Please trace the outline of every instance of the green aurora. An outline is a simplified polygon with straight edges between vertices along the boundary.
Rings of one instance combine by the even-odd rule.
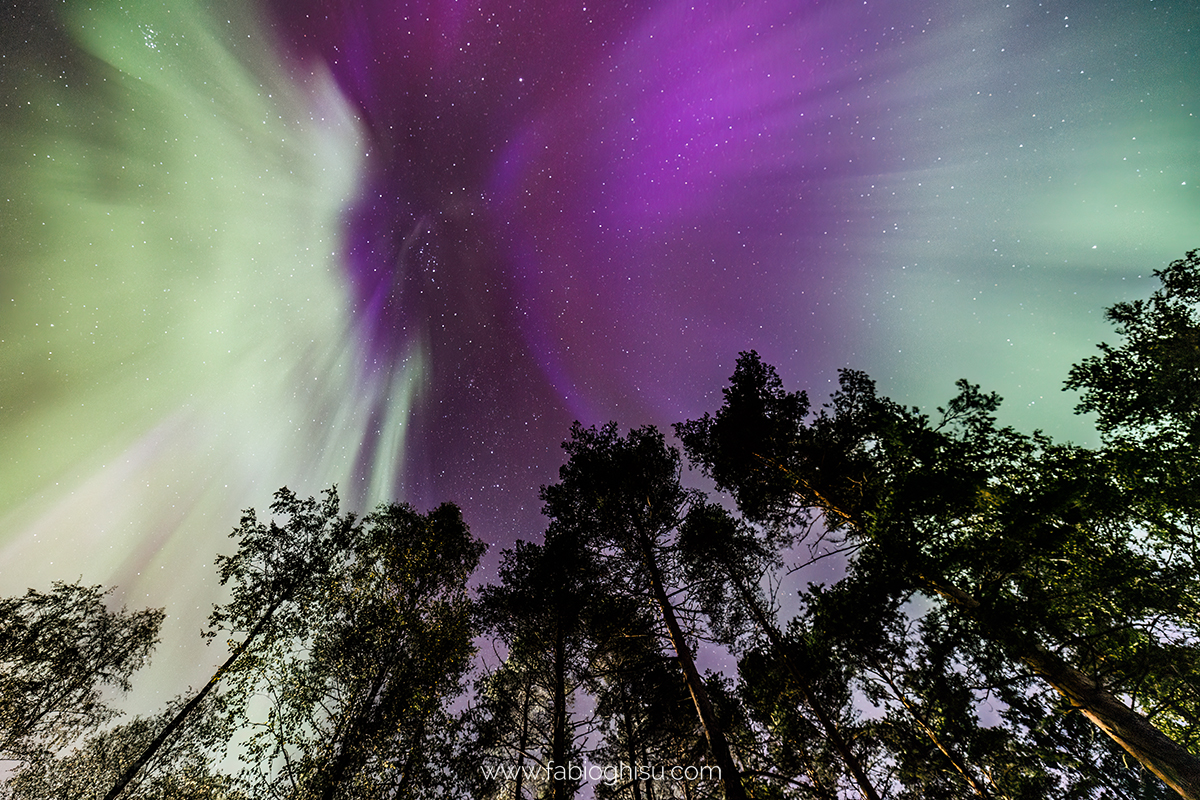
[[[217,591],[210,563],[241,508],[262,504],[284,483],[305,495],[339,483],[362,508],[389,497],[402,482],[411,417],[435,366],[420,335],[394,363],[370,369],[343,266],[342,220],[373,154],[358,113],[324,66],[287,57],[261,17],[240,2],[66,2],[57,17],[42,3],[24,3],[0,37],[0,533],[5,595],[65,578],[118,586],[122,603],[168,607],[169,620],[151,680],[169,695],[205,674],[220,653],[202,651],[195,636]],[[864,69],[854,96],[875,111],[870,124],[892,143],[883,168],[836,178],[838,196],[851,198],[836,242],[823,245],[829,272],[801,288],[779,281],[763,291],[786,292],[754,342],[787,375],[806,375],[818,388],[840,365],[866,369],[892,397],[929,407],[949,396],[954,379],[964,376],[1008,397],[1008,421],[1069,437],[1087,435],[1059,388],[1067,368],[1108,333],[1100,311],[1115,300],[1150,292],[1150,272],[1200,244],[1200,93],[1197,12],[1186,3],[972,3],[961,0],[932,6],[946,12],[919,41],[887,51]],[[657,407],[660,426],[711,407],[720,382],[673,408]],[[802,289],[822,298],[814,324],[787,303]],[[514,534],[485,517],[476,528],[501,540]],[[711,368],[728,375],[735,351]]]

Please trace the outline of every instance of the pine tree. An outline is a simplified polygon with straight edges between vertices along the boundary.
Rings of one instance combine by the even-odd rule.
[[[560,482],[543,488],[544,512],[553,520],[551,524],[574,532],[602,560],[613,591],[647,599],[655,607],[665,638],[680,666],[715,766],[719,766],[727,800],[740,800],[746,796],[723,729],[706,686],[696,666],[690,641],[675,598],[675,580],[683,577],[677,563],[675,539],[688,507],[699,500],[697,494],[684,489],[680,482],[681,461],[678,451],[667,447],[661,433],[649,426],[630,431],[627,437],[619,437],[614,423],[599,429],[574,424],[570,440],[563,445],[570,458],[560,470]]]
[[[1145,452],[1132,470],[1126,453],[1055,444],[1041,434],[1025,436],[994,422],[1000,399],[966,383],[935,420],[878,395],[872,381],[862,373],[843,371],[839,390],[818,414],[797,418],[808,406],[803,396],[786,393],[772,370],[751,353],[742,355],[721,411],[678,427],[688,451],[751,518],[777,522],[815,511],[859,549],[851,565],[864,578],[895,582],[897,592],[945,607],[1007,663],[1030,671],[1137,760],[1185,797],[1200,797],[1200,760],[1178,736],[1194,707],[1185,688],[1196,674],[1177,665],[1195,663],[1196,622],[1200,599],[1190,535],[1191,495],[1178,489],[1195,472],[1181,468],[1193,454],[1180,410],[1171,404],[1146,441],[1166,429],[1178,445]],[[1142,474],[1152,452],[1160,452],[1159,480]],[[1093,376],[1097,392],[1108,389]]]

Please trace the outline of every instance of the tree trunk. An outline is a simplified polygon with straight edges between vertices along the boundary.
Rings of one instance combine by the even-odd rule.
[[[739,595],[772,646],[782,659],[805,703],[813,711],[826,735],[837,751],[867,800],[881,800],[860,762],[818,699],[814,696],[809,681],[790,657],[778,631],[752,596],[742,580],[726,564],[727,572]]]
[[[1033,641],[1017,640],[1010,631],[995,629],[981,613],[982,604],[976,597],[938,577],[918,573],[913,576],[922,588],[942,597],[980,624],[986,638],[1003,645],[1023,663],[1083,713],[1085,717],[1167,785],[1187,800],[1200,800],[1200,758],[1158,730],[1143,716],[1124,704],[1101,684]],[[855,516],[842,510],[806,485],[827,513],[832,513],[860,531],[867,529]]]
[[[428,719],[427,715],[422,714],[410,739],[408,752],[405,759],[405,763],[394,796],[398,800],[404,800],[409,797],[410,787],[412,786],[414,769],[419,759],[423,757],[426,734],[426,727]]]
[[[563,770],[561,779],[552,776],[552,800],[568,800],[567,784],[569,771],[567,760],[567,723],[566,680],[566,645],[562,622],[557,620],[554,643],[554,685],[552,731],[551,764],[556,765]]]
[[[1127,706],[1105,689],[1103,685],[1068,664],[1055,654],[1034,643],[1021,656],[1022,661],[1080,710],[1088,719],[1176,792],[1189,800],[1200,800],[1200,759],[1158,730],[1143,716]]]
[[[881,676],[908,713],[935,746],[947,759],[959,774],[978,795],[985,800],[989,800],[989,796],[983,785],[978,782],[972,774],[965,762],[946,744],[942,742],[941,738],[934,729],[908,700],[890,675],[886,674],[881,667],[876,666],[876,670]]]
[[[513,800],[523,800],[522,794],[523,784],[523,768],[529,741],[529,718],[532,690],[532,679],[527,677],[524,686],[524,696],[522,704],[522,713],[521,728],[518,741],[518,757]]]
[[[645,788],[646,800],[655,800],[652,775],[647,775],[645,782]],[[641,764],[650,764],[649,753],[646,751],[644,742],[643,741],[641,757]]]
[[[639,543],[650,580],[653,594],[660,611],[684,673],[685,679],[702,725],[709,748],[719,769],[725,789],[726,800],[746,800],[746,795],[726,740],[701,677],[697,669],[669,598],[666,593],[659,568],[650,543],[645,535],[638,534]]]
[[[633,772],[631,783],[633,795],[633,800],[642,800],[641,792],[637,778],[638,756],[636,747],[631,705],[627,685],[622,676],[620,687],[622,703],[622,719],[624,723],[627,749],[627,758]]]
[[[285,590],[270,606],[244,640],[214,674],[205,686],[168,724],[155,740],[149,745],[136,762],[126,769],[110,792],[106,795],[105,800],[115,800],[145,765],[197,707],[262,631],[277,609],[291,594]]]
[[[981,619],[981,602],[963,590],[939,580],[918,576],[928,588],[942,596],[980,623],[990,639],[1001,642],[1035,673],[1065,698],[1096,726],[1181,796],[1190,800],[1200,800],[1200,759],[1156,728],[1143,716],[1123,703],[1102,685],[1036,642],[1014,641],[1012,636],[991,629],[986,619]]]
[[[338,787],[345,778],[356,755],[356,750],[366,730],[370,727],[375,727],[374,713],[376,700],[385,685],[390,665],[385,663],[381,665],[362,704],[351,720],[347,730],[340,738],[338,754],[328,771],[320,775],[321,800],[332,800]]]

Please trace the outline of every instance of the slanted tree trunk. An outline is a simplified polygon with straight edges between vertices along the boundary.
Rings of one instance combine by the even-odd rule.
[[[641,791],[637,778],[638,754],[636,746],[634,726],[630,699],[626,684],[623,679],[620,686],[622,719],[625,729],[627,757],[633,773],[631,784],[633,795],[633,800],[642,800]]]
[[[259,636],[280,605],[290,597],[290,591],[285,590],[267,609],[244,640],[218,669],[200,692],[182,708],[135,762],[127,768],[106,796],[104,800],[115,800],[170,737],[190,716],[231,667]]]
[[[524,697],[522,703],[521,729],[518,739],[518,757],[513,800],[522,800],[523,780],[523,768],[529,743],[529,716],[532,699],[532,678],[527,677],[524,686]]]
[[[974,776],[968,766],[949,745],[942,741],[937,732],[918,710],[905,696],[902,690],[896,684],[892,676],[885,673],[882,667],[876,665],[875,670],[882,677],[891,690],[894,697],[899,700],[909,715],[932,743],[946,758],[977,795],[984,800],[989,800],[990,796],[984,787]]]
[[[410,739],[409,746],[400,780],[397,785],[394,797],[399,798],[407,798],[413,782],[413,775],[419,759],[423,757],[428,719],[428,715],[422,715],[417,722],[416,727]]]
[[[1001,645],[1065,698],[1091,722],[1182,797],[1188,800],[1200,800],[1200,758],[1157,729],[1142,715],[1123,703],[1101,684],[1028,637],[1016,637],[1012,631],[999,629],[987,618],[981,600],[940,577],[917,572],[912,576],[921,588],[944,599],[979,624],[984,637]],[[825,509],[861,530],[866,529],[855,516],[839,509],[836,504],[830,503]]]
[[[919,576],[927,588],[937,593],[978,622],[989,639],[1000,642],[1036,674],[1064,697],[1090,721],[1181,796],[1190,800],[1200,800],[1200,759],[1156,728],[1142,715],[1123,703],[1101,684],[1034,641],[1017,641],[1007,632],[994,630],[981,613],[982,603],[972,595],[943,581],[925,576]]]
[[[1088,719],[1170,787],[1189,800],[1200,800],[1200,759],[1158,730],[1146,718],[1123,703],[1098,682],[1035,643],[1031,643],[1020,656],[1023,662],[1067,699]]]
[[[655,800],[653,778],[651,774],[648,774],[645,780],[645,790],[646,800]],[[644,739],[642,745],[641,761],[638,763],[647,765],[650,763],[649,754],[646,749]]]
[[[746,795],[740,779],[740,773],[733,760],[727,741],[675,614],[674,607],[666,593],[660,570],[649,537],[639,532],[638,539],[644,563],[648,572],[653,596],[659,608],[671,642],[683,670],[685,679],[702,725],[709,748],[720,771],[725,790],[726,800],[746,800]]]
[[[756,623],[766,636],[773,649],[781,658],[804,702],[816,716],[826,736],[831,742],[867,800],[881,800],[861,763],[818,698],[814,694],[808,678],[790,656],[779,632],[750,592],[743,579],[725,564],[727,573],[745,607],[749,610]]]
[[[370,689],[357,712],[353,716],[346,731],[340,738],[338,755],[328,769],[320,773],[319,782],[322,800],[331,800],[357,758],[357,746],[369,729],[375,727],[373,716],[377,697],[384,687],[388,673],[388,664],[382,664],[376,674]]]

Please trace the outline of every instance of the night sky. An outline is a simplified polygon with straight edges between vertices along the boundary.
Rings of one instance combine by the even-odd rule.
[[[118,586],[117,602],[166,607],[170,616],[153,669],[166,696],[204,678],[221,653],[195,636],[218,593],[211,561],[245,506],[265,507],[282,484],[306,496],[336,482],[348,508],[365,509],[384,499],[460,503],[475,534],[499,546],[542,533],[536,487],[554,480],[571,420],[664,426],[715,409],[739,351],[754,348],[795,387],[823,397],[844,365],[868,371],[895,400],[930,408],[951,395],[960,376],[1006,396],[1005,421],[1087,442],[1090,430],[1060,388],[1067,368],[1110,334],[1102,308],[1153,289],[1150,273],[1200,243],[1200,10],[1192,0],[709,2],[286,0],[264,2],[18,0],[0,16],[0,586],[6,596],[62,579]]]

